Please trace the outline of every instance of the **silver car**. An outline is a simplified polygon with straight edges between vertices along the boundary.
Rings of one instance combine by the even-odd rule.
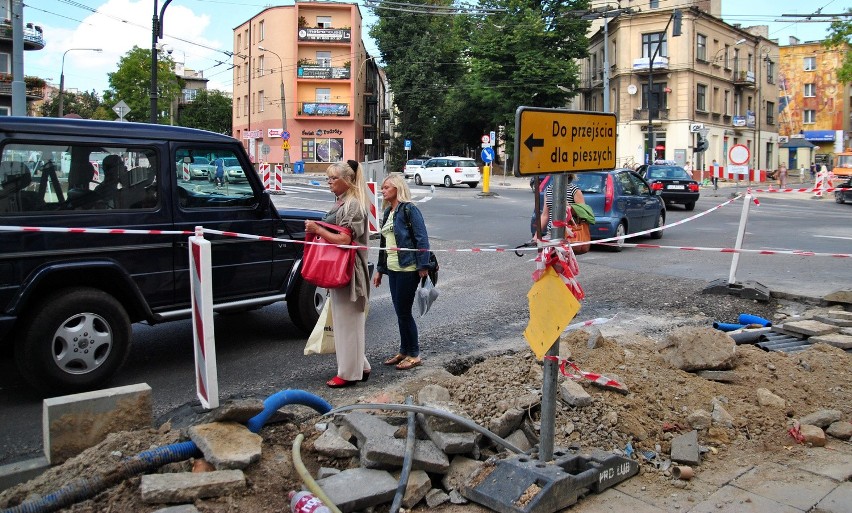
[[[223,161],[224,171],[224,181],[230,183],[243,182],[247,181],[244,170],[240,164],[238,159],[234,158],[221,158],[214,161],[208,178],[210,182],[215,181],[219,160]]]

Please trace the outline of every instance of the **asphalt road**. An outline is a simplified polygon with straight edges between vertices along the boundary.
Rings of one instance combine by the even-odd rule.
[[[508,250],[528,240],[533,196],[523,179],[508,179],[515,187],[501,186],[502,176],[492,181],[494,196],[481,198],[481,189],[412,187],[414,195],[427,220],[433,248],[453,251],[437,253],[441,264],[439,287],[441,295],[427,316],[418,320],[426,365],[450,365],[458,356],[469,357],[525,347],[522,333],[528,320],[527,293],[531,285],[532,255],[520,259],[511,252],[467,251],[471,249],[498,248]],[[334,404],[343,392],[328,390],[323,383],[336,372],[333,355],[302,356],[306,336],[294,329],[282,304],[246,313],[216,316],[215,323],[220,397],[265,397],[279,390],[293,388],[320,394]],[[621,254],[595,249],[580,257],[581,281],[588,294],[578,319],[628,312],[663,312],[666,304],[701,294],[702,287],[711,280],[728,277],[733,255],[716,251],[626,248]],[[812,200],[806,195],[759,195],[760,205],[749,212],[744,248],[852,253],[852,206],[835,204],[832,199]],[[157,326],[135,325],[132,352],[125,367],[109,386],[146,382],[152,387],[156,414],[162,421],[179,408],[196,404],[193,374],[192,334],[189,320]],[[736,280],[756,280],[777,291],[818,297],[841,288],[852,288],[852,258],[745,254],[740,257]],[[19,378],[9,358],[0,362],[0,465],[34,457],[42,452],[41,401]],[[396,322],[386,284],[373,292],[367,329],[368,356],[375,369],[364,394],[397,381],[403,374],[378,362],[397,351]],[[640,240],[672,246],[733,247],[742,210],[741,200],[668,230],[660,241]],[[286,187],[286,194],[275,197],[275,202],[326,210],[332,201],[323,184],[311,185],[307,178]],[[732,189],[724,188],[716,194],[706,190],[693,213],[674,207],[668,211],[668,224],[692,217],[727,200]]]

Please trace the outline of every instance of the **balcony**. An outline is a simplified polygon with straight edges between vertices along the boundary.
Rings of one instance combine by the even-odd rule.
[[[640,58],[634,59],[632,67],[633,71],[648,71],[650,66],[649,67],[650,57],[642,57]],[[669,67],[669,62],[667,57],[661,56],[654,57],[653,66],[653,70],[667,70]]]
[[[736,85],[743,85],[751,87],[755,87],[755,75],[753,71],[745,70],[734,70],[732,78],[732,82]]]
[[[45,45],[42,27],[30,23],[24,25],[23,41],[25,50],[39,50],[43,49]],[[11,22],[7,19],[0,22],[0,40],[12,41],[13,34]]]
[[[648,120],[648,109],[634,109],[633,120]],[[669,120],[669,109],[660,109],[655,111],[653,117],[654,120]]]
[[[334,67],[314,65],[299,65],[297,72],[297,78],[304,79],[326,79],[337,80],[335,79],[348,80],[351,76],[350,67]]]
[[[349,104],[345,103],[327,103],[305,102],[300,104],[299,110],[298,114],[303,116],[320,117],[348,117],[350,114]]]
[[[351,43],[351,29],[316,28],[312,28],[300,27],[298,31],[298,42],[341,43]]]
[[[26,88],[26,99],[29,101],[44,99],[45,96],[44,91],[46,83],[43,79],[36,77],[25,77],[24,80]],[[12,75],[3,73],[0,76],[0,96],[12,96]]]

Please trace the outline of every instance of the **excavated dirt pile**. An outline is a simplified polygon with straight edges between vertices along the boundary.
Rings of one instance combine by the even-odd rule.
[[[745,455],[758,461],[764,454],[804,450],[788,432],[795,420],[819,410],[841,410],[844,420],[852,416],[850,354],[822,343],[798,354],[767,352],[750,345],[737,346],[727,382],[717,382],[672,367],[657,349],[664,337],[650,338],[639,330],[617,329],[618,336],[598,336],[593,329],[565,335],[560,342],[560,357],[569,358],[584,371],[602,374],[621,382],[629,391],[628,395],[579,382],[592,399],[586,407],[571,407],[557,399],[555,445],[625,451],[630,444],[635,458],[641,458],[640,484],[647,493],[671,494],[672,478],[667,464],[672,438],[697,428],[703,459],[695,474],[742,461]],[[399,386],[386,389],[362,388],[354,392],[351,402],[403,403],[408,394],[414,395],[427,384],[441,385],[449,391],[453,402],[478,424],[487,427],[519,398],[541,393],[542,365],[527,349],[470,362],[457,361],[452,372],[424,367]],[[301,452],[308,469],[315,475],[320,467],[351,468],[359,465],[357,458],[337,459],[317,454],[312,446],[319,434],[315,424],[328,421],[301,407],[295,407],[288,420],[268,425],[260,432],[263,438],[262,459],[244,470],[248,485],[245,491],[224,497],[194,501],[200,512],[288,512],[287,491],[303,488],[291,458],[292,443],[298,432],[306,436]],[[165,425],[156,430],[112,434],[107,440],[36,479],[0,494],[0,507],[14,506],[27,498],[42,496],[79,477],[109,473],[122,457],[187,438],[184,431]],[[91,499],[62,510],[74,512],[151,512],[167,505],[143,504],[139,492],[140,477],[130,478]],[[522,428],[534,443],[540,426],[540,405],[528,407]],[[430,509],[422,501],[413,511],[482,511],[480,506],[448,504]],[[757,398],[762,387],[783,400],[781,404],[761,406]],[[190,471],[193,461],[165,466],[160,472]],[[389,503],[375,508],[376,512],[388,511]],[[433,478],[432,487],[441,487],[440,480]],[[590,332],[596,344],[590,349]],[[729,416],[716,413],[724,409]]]

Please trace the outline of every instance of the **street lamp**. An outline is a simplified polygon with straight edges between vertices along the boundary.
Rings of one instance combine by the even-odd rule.
[[[262,46],[258,46],[258,50],[271,53],[277,57],[279,61],[280,87],[281,118],[282,120],[282,140],[287,141],[284,137],[287,130],[287,123],[285,97],[285,87],[283,75],[283,61],[279,54]],[[291,165],[290,160],[289,149],[283,149],[284,157],[284,173],[286,174],[290,172]],[[285,144],[281,146],[287,146]]]
[[[75,51],[89,51],[102,52],[102,49],[98,48],[73,48],[66,50],[63,54],[61,68],[59,91],[58,117],[63,117],[64,111],[64,63],[65,57],[68,52]]]
[[[159,19],[158,16],[158,0],[154,0],[154,9],[152,21],[152,35],[151,58],[151,79],[149,95],[150,99],[150,117],[149,121],[153,124],[157,123],[157,115],[158,109],[157,102],[158,98],[157,83],[157,41],[163,37],[163,21],[164,13],[167,7],[172,0],[165,0],[162,7],[159,12]]]

